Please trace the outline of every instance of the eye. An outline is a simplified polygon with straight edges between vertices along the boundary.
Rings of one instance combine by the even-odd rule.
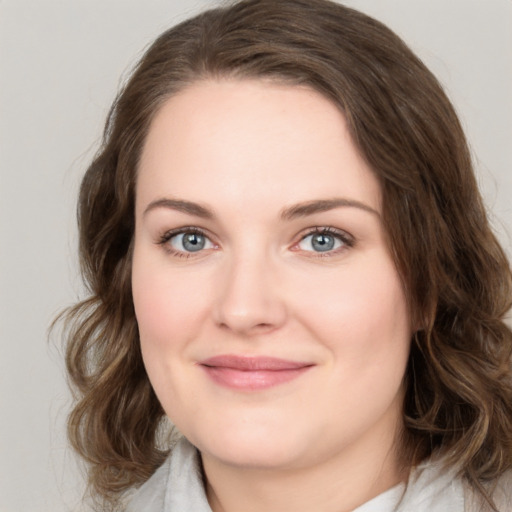
[[[321,253],[335,252],[345,247],[349,247],[353,245],[353,240],[346,233],[335,231],[331,228],[315,228],[315,230],[302,238],[297,245],[298,248],[303,251]]]
[[[201,231],[197,229],[188,228],[178,231],[174,231],[168,232],[161,238],[160,243],[166,247],[173,254],[186,256],[193,253],[197,253],[203,250],[210,249],[215,247],[212,241]]]

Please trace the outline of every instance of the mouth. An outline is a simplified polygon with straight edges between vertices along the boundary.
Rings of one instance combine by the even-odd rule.
[[[231,355],[220,355],[201,361],[199,365],[212,381],[224,387],[244,391],[254,391],[266,389],[289,382],[301,376],[315,365],[309,362],[299,362],[270,357],[251,357]]]

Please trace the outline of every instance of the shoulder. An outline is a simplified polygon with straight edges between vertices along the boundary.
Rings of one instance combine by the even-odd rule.
[[[150,479],[139,488],[131,498],[124,512],[182,512],[186,510],[193,510],[197,512],[211,512],[203,485],[200,457],[197,449],[184,438],[181,438],[172,450],[170,455],[159,469],[152,475]]]
[[[147,481],[130,496],[128,498],[128,502],[124,512],[164,512],[165,495],[170,472],[171,462],[171,455],[165,461]]]
[[[421,464],[412,472],[398,510],[402,512],[414,511],[421,512],[512,512],[512,471],[507,471],[497,480],[484,485],[484,487],[492,498],[496,506],[496,510],[492,508],[478,491],[464,479],[460,477],[456,469],[447,467],[442,460],[434,459]]]
[[[498,480],[495,492],[500,499],[505,499],[508,505],[512,500],[512,470],[508,470],[508,471],[504,473],[500,479]]]
[[[397,510],[400,512],[409,512],[413,510],[417,512],[466,512],[464,504],[465,500],[463,482],[457,478],[455,470],[447,468],[440,459],[434,458],[423,462],[412,470]]]
[[[510,470],[505,473],[502,476],[498,481],[493,493],[493,497],[500,512],[508,512],[512,510],[512,470]]]
[[[494,510],[484,498],[481,493],[466,481],[464,481],[464,499],[465,505],[464,512],[512,512],[512,469],[502,474],[497,480],[484,483],[483,487],[492,499],[496,507]]]

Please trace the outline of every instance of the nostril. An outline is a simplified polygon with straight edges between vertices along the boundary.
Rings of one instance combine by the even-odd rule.
[[[250,324],[243,322],[235,322],[232,320],[230,321],[224,321],[219,323],[219,328],[226,330],[238,332],[256,332],[260,333],[272,330],[277,327],[271,323],[266,323],[266,322]]]

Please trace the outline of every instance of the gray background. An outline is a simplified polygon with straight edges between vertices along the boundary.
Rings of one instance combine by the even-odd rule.
[[[83,485],[78,466],[65,440],[64,423],[70,400],[63,371],[61,343],[57,334],[48,342],[47,330],[52,317],[82,294],[76,266],[75,199],[79,180],[98,143],[106,113],[119,84],[149,41],[170,25],[215,2],[201,0],[0,0],[0,419],[0,512],[56,512],[81,509],[78,504]],[[512,225],[512,172],[512,0],[353,0],[345,2],[382,20],[401,35],[441,79],[460,114],[474,153],[480,182],[496,228],[507,251],[512,252],[507,227]]]

